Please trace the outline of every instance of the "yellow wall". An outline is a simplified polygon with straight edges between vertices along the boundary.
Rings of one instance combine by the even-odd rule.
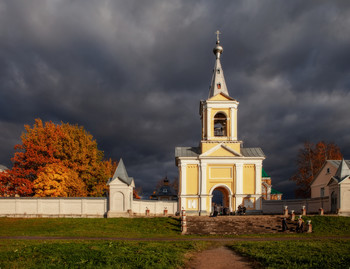
[[[209,168],[209,178],[212,179],[232,179],[233,177],[233,167],[231,166],[214,166]]]
[[[218,149],[212,153],[207,156],[226,156],[224,157],[229,156],[237,156],[226,149],[221,147],[221,148]]]
[[[186,170],[186,193],[189,194],[198,194],[198,165],[187,165]]]
[[[235,193],[235,166],[233,165],[220,165],[214,164],[216,165],[208,165],[207,170],[207,193],[209,193],[212,188],[216,185],[221,183],[226,185],[230,188],[233,193]]]
[[[202,141],[201,146],[202,153],[204,153],[211,149],[219,144],[220,143],[211,143],[203,142]],[[235,151],[235,152],[240,153],[240,143],[225,143],[225,147],[226,146],[230,148]],[[214,153],[209,156],[232,156],[232,153],[227,152],[227,154],[225,155],[215,155],[216,150]]]
[[[253,165],[244,165],[243,172],[243,193],[246,194],[255,194],[255,166]]]
[[[217,95],[210,98],[209,100],[212,101],[219,101],[232,100],[228,98],[221,94],[217,94]]]

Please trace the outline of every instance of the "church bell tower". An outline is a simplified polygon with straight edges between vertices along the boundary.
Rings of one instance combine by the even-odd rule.
[[[241,142],[237,140],[237,113],[239,102],[233,98],[229,96],[222,67],[220,61],[220,57],[223,52],[223,48],[220,44],[219,33],[217,30],[217,38],[216,45],[213,50],[216,59],[213,72],[209,93],[208,99],[200,101],[200,113],[202,125],[202,132],[201,149],[203,153],[219,143],[224,142],[228,146],[239,153]]]
[[[175,159],[179,172],[179,177],[178,210],[186,210],[188,215],[210,215],[213,211],[213,204],[218,205],[227,212],[235,212],[240,204],[247,208],[247,212],[261,212],[261,194],[262,184],[261,180],[262,168],[262,162],[266,157],[260,148],[242,148],[242,142],[238,140],[237,123],[237,113],[239,102],[229,95],[220,59],[223,51],[219,38],[219,34],[217,30],[216,44],[213,50],[215,57],[215,61],[208,99],[200,101],[200,115],[202,126],[201,138],[199,147],[175,147]]]

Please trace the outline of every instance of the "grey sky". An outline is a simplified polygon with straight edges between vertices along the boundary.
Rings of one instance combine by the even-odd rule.
[[[157,181],[166,175],[172,179],[178,175],[174,160],[174,146],[197,146],[200,140],[199,100],[207,97],[215,57],[212,53],[217,28],[222,32],[221,43],[224,48],[222,62],[229,94],[240,102],[238,118],[238,135],[246,147],[261,147],[267,156],[263,167],[272,177],[274,187],[290,196],[295,186],[288,179],[294,171],[297,152],[305,140],[313,142],[324,140],[338,144],[345,158],[350,159],[350,104],[350,34],[350,2],[346,1],[158,1],[114,1],[100,0],[52,1],[32,0],[26,1],[0,0],[0,163],[10,167],[14,144],[19,143],[24,124],[33,124],[35,118],[82,125],[94,136],[107,157],[117,160],[122,156],[129,174],[148,192],[153,189]]]

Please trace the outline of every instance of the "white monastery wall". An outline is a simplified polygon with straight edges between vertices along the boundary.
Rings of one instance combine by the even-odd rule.
[[[164,210],[167,210],[167,214],[170,215],[175,215],[177,211],[178,202],[176,201],[168,201],[148,200],[134,200],[133,203],[132,208],[132,212],[137,214],[140,215],[145,215],[147,209],[149,210],[149,214],[152,215],[162,215],[164,214]]]
[[[32,197],[10,198],[6,198],[0,197],[0,217],[8,216],[9,217],[97,217],[95,218],[106,217],[109,209],[108,202],[108,198],[99,198],[95,197],[83,198],[36,198]],[[147,208],[149,211],[149,215],[152,216],[158,215],[159,216],[164,215],[164,210],[167,209],[167,215],[175,215],[177,211],[177,201],[140,200],[132,200],[132,214],[143,216],[145,216]]]
[[[104,217],[107,211],[107,198],[37,198],[29,197],[31,198],[22,197],[20,198],[0,198],[0,216],[8,216],[19,217],[21,216],[36,217]]]
[[[303,205],[305,206],[307,214],[315,214],[319,213],[319,208],[323,208],[325,212],[330,212],[330,204],[329,197],[324,197],[322,198],[303,199],[285,200],[262,200],[262,206],[263,214],[283,214],[284,206],[288,206],[289,214],[293,209],[296,214],[301,214]]]

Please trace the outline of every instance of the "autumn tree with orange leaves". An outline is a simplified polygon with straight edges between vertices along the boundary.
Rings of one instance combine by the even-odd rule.
[[[304,147],[300,149],[298,154],[297,163],[298,168],[296,173],[289,179],[294,181],[298,187],[295,191],[296,198],[307,198],[311,196],[310,186],[311,182],[320,170],[324,164],[326,160],[342,160],[342,155],[338,146],[333,143],[328,143],[321,141],[315,144],[308,142],[304,143]]]
[[[103,160],[104,155],[102,151],[98,150],[97,143],[89,133],[85,131],[83,127],[66,123],[57,124],[50,122],[43,123],[41,119],[36,119],[33,127],[25,124],[25,131],[21,137],[22,143],[15,146],[16,153],[12,159],[13,168],[4,172],[0,173],[0,196],[29,196],[33,195],[38,196],[61,196],[65,197],[78,196],[103,196],[107,190],[106,182],[112,175],[116,167],[116,163],[111,160]]]

